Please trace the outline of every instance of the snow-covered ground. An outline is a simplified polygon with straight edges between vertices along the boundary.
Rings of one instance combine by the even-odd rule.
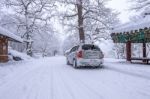
[[[127,63],[123,60],[105,59],[104,68],[102,69],[99,68],[95,69],[85,68],[79,69],[75,69],[70,66],[66,65],[65,57],[61,56],[46,58],[42,59],[38,59],[24,62],[24,61],[20,62],[16,62],[5,64],[0,64],[0,99],[150,99],[150,65],[140,65]]]
[[[10,46],[8,50],[9,56],[9,61],[13,61],[13,57],[18,57],[22,59],[23,60],[29,60],[33,58],[24,53],[14,50],[13,50]]]

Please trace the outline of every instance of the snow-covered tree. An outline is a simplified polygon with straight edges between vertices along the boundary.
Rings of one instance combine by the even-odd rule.
[[[0,0],[0,20],[3,14],[2,7],[3,9],[3,1],[5,0]]]
[[[147,43],[147,56],[150,57],[150,43]]]
[[[26,43],[26,50],[28,55],[32,56],[32,46],[33,40],[34,34],[33,36],[34,31],[35,31],[39,28],[37,24],[43,24],[43,25],[48,23],[48,22],[51,18],[53,14],[53,12],[55,8],[55,0],[6,0],[6,2],[5,2],[8,8],[9,6],[13,11],[13,15],[14,15],[13,17],[17,20],[16,25],[17,23],[18,30],[21,34],[22,38],[24,38],[24,40]]]
[[[115,57],[118,59],[122,58],[120,59],[125,58],[125,44],[121,44],[117,43],[119,44],[115,44],[113,48],[114,54],[115,52]]]
[[[67,50],[68,50],[74,46],[77,46],[75,45],[79,44],[78,34],[73,34],[66,36],[66,37],[62,45],[63,53]]]
[[[63,15],[63,21],[65,25],[69,27],[69,31],[72,30],[73,30],[77,33],[78,31],[79,35],[79,38],[84,42],[85,42],[85,38],[86,40],[90,38],[91,41],[97,41],[101,39],[99,38],[106,38],[109,36],[108,31],[111,27],[112,24],[117,21],[116,16],[118,15],[111,10],[111,9],[106,7],[107,0],[58,0],[65,6],[65,10],[62,15]]]
[[[32,46],[33,54],[40,53],[43,55],[41,56],[51,56],[55,54],[55,52],[59,52],[60,47],[59,36],[52,25],[52,24],[48,23],[50,24],[44,24],[46,25],[41,24],[37,24],[35,25],[39,28],[37,29],[35,29],[32,34],[34,35],[32,39],[34,40],[32,41],[34,41]],[[7,14],[5,16],[4,14],[0,21],[0,26],[4,27],[5,28],[14,33],[16,33],[16,35],[19,35],[19,33],[21,30],[18,31],[18,25],[16,23],[19,21],[15,19],[16,18],[12,16],[14,15]],[[24,43],[20,43],[10,42],[9,45],[10,46],[14,49],[19,51],[22,52],[24,51],[25,47],[26,47]]]
[[[138,16],[143,17],[147,17],[145,16],[150,15],[150,0],[132,0],[131,3],[132,3],[131,10],[136,11],[134,12],[138,13]]]
[[[60,50],[60,42],[58,36],[58,34],[57,36],[55,32],[57,31],[53,31],[53,28],[52,27],[47,25],[47,26],[40,27],[42,28],[38,31],[37,32],[38,34],[33,38],[35,43],[33,43],[33,51],[36,53],[41,53],[43,57],[46,56],[53,56],[57,53],[55,52],[59,53],[60,52],[59,48]]]
[[[147,11],[145,10],[150,8],[150,0],[135,0],[130,2],[134,3],[133,4],[131,8],[134,10],[138,11],[142,10],[143,11]]]

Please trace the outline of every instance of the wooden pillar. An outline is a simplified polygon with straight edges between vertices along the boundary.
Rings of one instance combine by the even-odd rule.
[[[143,49],[142,47],[143,51],[143,58],[146,58],[147,57],[146,52],[146,43],[144,41],[143,45]],[[146,62],[144,59],[143,62]]]
[[[126,55],[127,61],[131,61],[131,41],[128,41],[126,44]]]
[[[8,41],[6,37],[2,36],[0,36],[0,62],[7,62],[8,60]]]
[[[143,57],[146,57],[146,43],[143,43]]]

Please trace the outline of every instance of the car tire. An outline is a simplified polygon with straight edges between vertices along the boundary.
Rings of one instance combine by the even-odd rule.
[[[73,67],[76,68],[77,68],[77,63],[75,59],[73,61]]]
[[[67,58],[67,65],[70,65],[70,63]]]
[[[97,67],[99,68],[103,68],[103,65],[101,64]]]

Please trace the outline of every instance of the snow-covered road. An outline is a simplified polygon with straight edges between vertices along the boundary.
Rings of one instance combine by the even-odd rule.
[[[81,69],[75,69],[70,66],[66,66],[65,57],[56,57],[34,60],[27,62],[21,62],[17,64],[5,66],[4,65],[0,67],[0,99],[150,99],[150,66],[146,65],[140,65],[130,64],[123,62],[119,62],[115,60],[110,59],[106,59],[105,64],[104,63],[105,68],[101,69],[100,68],[94,69],[85,68]]]

